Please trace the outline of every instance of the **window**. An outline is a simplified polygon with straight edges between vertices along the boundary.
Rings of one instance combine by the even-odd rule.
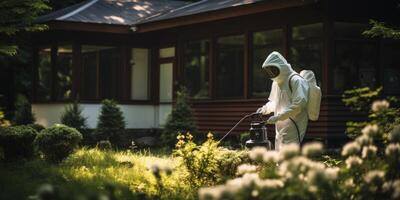
[[[66,100],[70,99],[71,95],[72,83],[72,46],[59,46],[57,52],[57,63],[56,70],[57,68],[56,79],[56,86],[57,100]]]
[[[149,74],[150,58],[149,51],[148,49],[134,48],[135,49],[131,49],[131,58],[130,62],[131,70],[131,99],[134,100],[148,100],[149,98]]]
[[[339,22],[335,22],[334,25],[334,34],[336,38],[353,38],[358,39],[363,38],[362,33],[366,30],[368,29],[368,25],[355,23]]]
[[[316,24],[296,26],[292,28],[291,40],[289,56],[290,60],[288,61],[296,72],[299,72],[304,69],[311,70],[315,73],[317,80],[319,86],[321,86],[322,78],[322,40],[323,26],[321,22]]]
[[[185,44],[184,49],[184,67],[185,85],[189,91],[191,97],[195,99],[206,99],[210,97],[209,94],[209,56],[210,40],[200,40],[198,41],[192,41]]]
[[[399,42],[395,43],[394,41],[390,41],[390,43],[384,45],[382,55],[382,62],[384,70],[383,84],[383,88],[386,94],[400,94],[400,52],[400,44]]]
[[[265,74],[262,70],[262,65],[266,58],[271,52],[276,51],[282,53],[283,37],[283,33],[281,29],[277,29],[275,30],[264,31],[258,32],[254,32],[253,35],[252,46],[253,44],[252,59],[252,66],[250,74],[251,87],[250,89],[252,97],[267,97],[267,92],[271,89],[272,82],[270,79],[266,78]]]
[[[243,75],[244,53],[244,35],[236,35],[234,36],[230,36],[218,38],[217,43],[216,68],[216,91],[215,91],[217,98],[224,98],[243,97]]]
[[[47,48],[39,50],[38,55],[38,75],[37,90],[36,99],[40,101],[47,101],[51,100],[51,93],[52,89],[51,88],[52,75],[51,64],[51,48]]]
[[[119,56],[118,49],[113,47],[98,46],[94,46],[84,45],[82,48],[82,76],[81,93],[80,98],[86,100],[91,100],[108,98],[115,99],[117,96],[117,71],[120,65],[120,60]]]
[[[333,88],[337,93],[341,93],[345,90],[354,88],[355,87],[369,87],[374,88],[376,85],[376,76],[377,56],[377,50],[376,46],[371,43],[361,42],[337,41],[335,47],[335,53],[333,71]]]
[[[161,48],[159,52],[159,57],[162,58],[170,58],[175,56],[175,47],[169,47],[165,48]]]

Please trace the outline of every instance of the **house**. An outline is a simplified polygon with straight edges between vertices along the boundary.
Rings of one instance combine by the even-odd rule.
[[[362,36],[362,32],[368,28],[368,21],[372,18],[398,25],[400,17],[394,0],[381,1],[305,0],[203,0],[192,3],[170,0],[89,0],[41,17],[38,22],[47,24],[50,30],[34,34],[35,50],[33,82],[33,109],[40,124],[47,125],[58,122],[60,114],[67,102],[78,98],[82,105],[90,127],[95,127],[101,100],[106,98],[117,99],[124,113],[128,129],[149,129],[162,127],[173,106],[175,92],[180,84],[189,89],[197,125],[203,131],[225,132],[246,113],[253,112],[266,102],[271,82],[264,77],[260,66],[268,54],[274,50],[281,52],[297,71],[308,68],[315,72],[323,93],[320,120],[311,123],[305,137],[322,138],[332,141],[344,138],[345,121],[361,119],[363,115],[351,113],[341,102],[341,95],[344,90],[363,86],[377,87],[383,85],[385,95],[400,95],[400,43],[387,39],[372,39]],[[246,131],[250,127],[245,123],[238,127],[237,132]]]

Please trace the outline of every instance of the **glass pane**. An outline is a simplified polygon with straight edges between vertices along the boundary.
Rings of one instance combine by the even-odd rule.
[[[165,58],[174,57],[175,55],[175,47],[169,47],[167,48],[163,48],[159,50],[159,57],[161,58]]]
[[[114,48],[109,48],[107,49],[103,49],[99,51],[99,66],[100,74],[99,78],[100,78],[99,82],[100,98],[103,99],[107,98],[108,99],[116,99],[117,97],[117,90],[118,92],[117,83],[117,71],[120,65],[120,60],[119,56],[118,49]]]
[[[318,85],[321,86],[322,80],[322,43],[321,39],[323,31],[322,22],[317,24],[305,25],[292,28],[292,35],[289,56],[290,59],[288,61],[291,65],[294,70],[299,73],[302,69],[311,70],[315,73],[317,80]]]
[[[95,46],[88,46],[84,45],[82,48],[82,66],[83,70],[82,78],[81,91],[80,98],[87,100],[110,98],[115,99],[117,96],[117,71],[120,64],[120,59],[118,49],[113,47]]]
[[[159,92],[159,96],[160,102],[172,102],[172,97],[173,89],[172,91],[173,79],[173,64],[171,63],[160,64],[160,83],[159,87],[160,91]]]
[[[400,94],[400,43],[395,43],[392,41],[389,43],[384,45],[383,48],[382,57],[384,72],[383,84],[384,88],[383,88],[386,94]]]
[[[320,38],[322,37],[323,29],[323,24],[321,23],[315,23],[317,24],[313,24],[298,26],[296,26],[292,28],[292,40],[305,40],[315,38]]]
[[[335,49],[335,55],[333,71],[333,88],[336,92],[340,93],[347,89],[351,89],[357,87],[369,87],[374,88],[376,85],[376,71],[375,67],[377,66],[377,49],[375,45],[368,43],[346,42],[337,42]]]
[[[334,25],[334,29],[335,37],[340,38],[364,38],[364,36],[362,34],[364,31],[368,29],[368,25],[362,24],[353,23],[339,22],[335,22]]]
[[[49,48],[45,48],[47,49],[43,49],[39,50],[38,57],[38,80],[37,91],[37,95],[36,95],[38,100],[44,100],[46,101],[51,99],[51,73],[52,75],[51,68],[51,49]]]
[[[191,96],[195,99],[204,99],[209,98],[209,47],[210,43],[209,40],[201,40],[199,41],[195,41],[189,42],[185,45],[184,54],[184,65],[185,85],[188,89]]]
[[[58,47],[57,58],[57,78],[56,85],[57,99],[60,100],[66,100],[70,98],[71,97],[72,81],[72,46],[70,45],[68,46],[60,46]]]
[[[262,65],[264,61],[269,54],[274,51],[282,52],[283,33],[281,29],[276,29],[278,30],[274,30],[258,32],[253,33],[253,56],[250,81],[251,79],[251,93],[253,97],[266,97],[271,88],[272,82],[270,79],[266,78],[265,74],[262,70]]]
[[[149,96],[148,86],[149,84],[149,65],[150,61],[149,50],[147,49],[143,49],[135,48],[131,50],[131,58],[130,62],[131,68],[131,99],[136,100],[147,100]]]
[[[231,36],[219,38],[217,41],[217,49],[216,78],[216,94],[218,98],[243,97],[243,75],[244,53],[244,35],[237,35],[235,36]]]

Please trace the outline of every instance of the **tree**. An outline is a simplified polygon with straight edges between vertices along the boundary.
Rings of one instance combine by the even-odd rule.
[[[34,24],[34,20],[41,14],[45,11],[51,9],[44,2],[43,0],[1,0],[0,5],[0,55],[7,56],[12,56],[17,54],[18,46],[14,42],[16,41],[13,37],[18,33],[24,31],[32,32],[33,31],[40,31],[46,29],[45,25],[38,24]]]
[[[17,125],[23,125],[34,124],[36,120],[34,115],[32,112],[31,104],[30,103],[26,97],[22,95],[20,95],[17,97],[17,101],[15,105],[16,109],[14,119],[14,123]]]
[[[171,113],[168,117],[162,133],[161,137],[163,144],[169,146],[173,146],[177,140],[176,140],[178,133],[186,133],[188,132],[193,133],[197,132],[197,128],[194,121],[192,111],[188,103],[188,92],[186,88],[182,87],[177,93],[176,103]]]
[[[61,119],[61,123],[70,127],[72,127],[76,129],[83,134],[83,132],[86,132],[87,127],[86,123],[86,119],[82,114],[82,109],[79,105],[77,101],[74,101],[73,103],[65,107],[64,113],[62,114]]]
[[[125,129],[125,122],[123,114],[119,107],[117,106],[117,102],[113,100],[106,99],[102,101],[101,113],[100,114],[98,123],[96,131],[96,135],[98,139],[103,140],[108,140],[114,145],[119,145],[121,141],[120,140],[121,135],[124,133]]]
[[[400,30],[398,29],[386,26],[385,23],[376,21],[377,20],[370,20],[370,24],[372,27],[368,30],[364,31],[363,34],[364,35],[368,37],[374,38],[375,37],[380,37],[390,39],[400,40]]]

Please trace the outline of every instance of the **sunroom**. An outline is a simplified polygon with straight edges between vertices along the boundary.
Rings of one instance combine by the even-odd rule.
[[[396,95],[400,93],[400,71],[398,67],[400,44],[393,41],[366,38],[361,33],[368,28],[367,13],[376,5],[372,2],[359,5],[357,1],[350,3],[343,1],[288,1],[241,1],[237,0],[221,1],[205,0],[189,4],[177,1],[127,1],[96,0],[85,2],[43,17],[41,22],[49,25],[49,31],[36,34],[36,50],[33,94],[34,98],[33,108],[40,123],[45,125],[57,122],[59,114],[66,103],[78,99],[82,105],[90,127],[95,127],[101,99],[107,98],[118,100],[126,118],[128,128],[135,129],[161,128],[173,105],[174,93],[181,84],[189,88],[197,124],[201,131],[225,132],[244,114],[255,110],[265,102],[271,82],[263,76],[260,66],[268,54],[275,50],[285,55],[296,71],[309,68],[315,72],[324,95],[320,121],[311,123],[308,133],[308,137],[333,138],[342,138],[345,120],[361,118],[359,114],[351,114],[340,102],[341,95],[345,89],[368,86],[373,88],[383,85],[385,94]],[[393,14],[390,7],[377,7],[372,14],[381,19]],[[244,123],[237,131],[245,131],[248,127]],[[334,9],[342,9],[341,13],[332,14]],[[358,6],[357,12],[353,12],[351,6]]]

